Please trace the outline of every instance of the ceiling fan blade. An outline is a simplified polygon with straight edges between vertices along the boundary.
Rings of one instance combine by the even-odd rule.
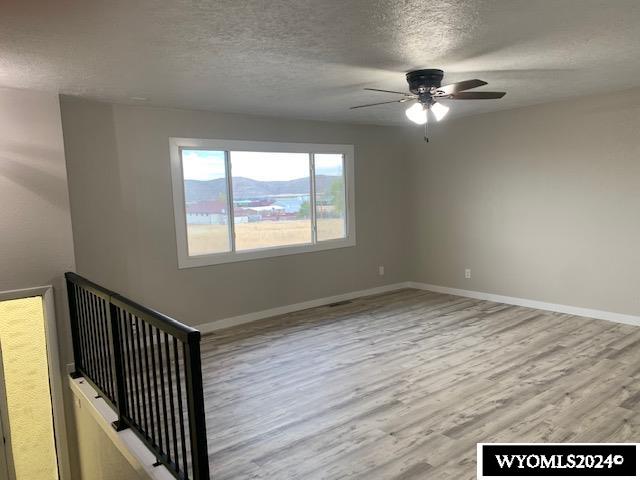
[[[461,92],[454,94],[441,97],[457,100],[463,100],[486,99],[499,99],[505,96],[507,92],[495,92],[481,91],[479,92]]]
[[[466,90],[479,87],[487,84],[487,82],[477,79],[471,79],[473,80],[468,80],[450,84],[439,87],[435,90],[437,95],[449,95]]]
[[[410,98],[405,98],[398,100],[381,102],[369,104],[350,107],[351,110],[355,109],[368,107],[386,104],[397,103],[403,103],[408,101],[412,99]]]
[[[380,89],[370,88],[364,88],[364,90],[379,92],[388,93],[398,94],[407,96],[411,96],[411,94],[403,92],[393,91]]]

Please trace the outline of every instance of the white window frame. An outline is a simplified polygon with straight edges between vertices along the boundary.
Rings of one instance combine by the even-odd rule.
[[[354,145],[265,142],[237,140],[179,138],[170,137],[170,155],[176,238],[179,269],[253,260],[258,259],[356,246],[355,210]],[[188,249],[186,214],[183,172],[181,156],[181,149],[197,149],[221,151],[242,151],[292,153],[304,153],[310,155],[310,204],[312,232],[312,243],[300,245],[269,247],[252,250],[234,251],[195,256],[189,256]],[[346,220],[346,238],[316,242],[315,203],[314,154],[342,154],[344,159]],[[225,153],[227,165],[227,183],[229,202],[232,206],[232,174],[229,168],[229,155]],[[233,208],[229,214],[229,233],[233,238]],[[234,239],[230,238],[230,245],[234,250]]]

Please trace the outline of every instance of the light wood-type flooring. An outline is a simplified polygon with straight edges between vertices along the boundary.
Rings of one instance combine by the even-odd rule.
[[[203,338],[202,349],[209,451],[213,479],[313,480],[318,479],[475,479],[477,442],[640,442],[640,328],[598,320],[435,293],[408,289],[359,299],[343,305],[319,307],[221,331]]]

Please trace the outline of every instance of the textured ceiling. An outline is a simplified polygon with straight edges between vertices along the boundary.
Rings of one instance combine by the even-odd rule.
[[[594,94],[640,86],[640,0],[535,0],[469,1],[453,0],[235,0],[209,1],[123,0],[102,1],[88,0],[2,0],[0,11],[0,86],[53,91],[108,101],[363,123],[390,124],[405,123],[402,105],[390,105],[350,111],[348,106],[392,99],[392,95],[364,92],[363,87],[405,90],[404,72],[418,68],[444,68],[446,83],[477,77],[490,83],[483,89],[508,91],[502,100],[454,102],[454,116],[546,102],[565,97]],[[146,101],[131,99],[144,96]]]

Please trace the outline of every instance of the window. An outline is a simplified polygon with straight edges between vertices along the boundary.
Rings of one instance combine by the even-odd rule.
[[[182,150],[182,167],[184,182],[186,220],[188,237],[188,256],[194,256],[212,254],[230,251],[231,246],[230,236],[228,230],[228,206],[229,202],[227,186],[225,151],[192,150]]]
[[[355,230],[353,182],[353,147],[349,145],[325,145],[171,138],[171,162],[179,267],[183,268],[338,248],[355,245]]]
[[[312,225],[310,207],[311,188],[310,181],[309,154],[299,153],[254,152],[231,151],[230,154],[235,214],[236,221],[234,226],[236,247],[237,252],[243,251],[312,243]]]

